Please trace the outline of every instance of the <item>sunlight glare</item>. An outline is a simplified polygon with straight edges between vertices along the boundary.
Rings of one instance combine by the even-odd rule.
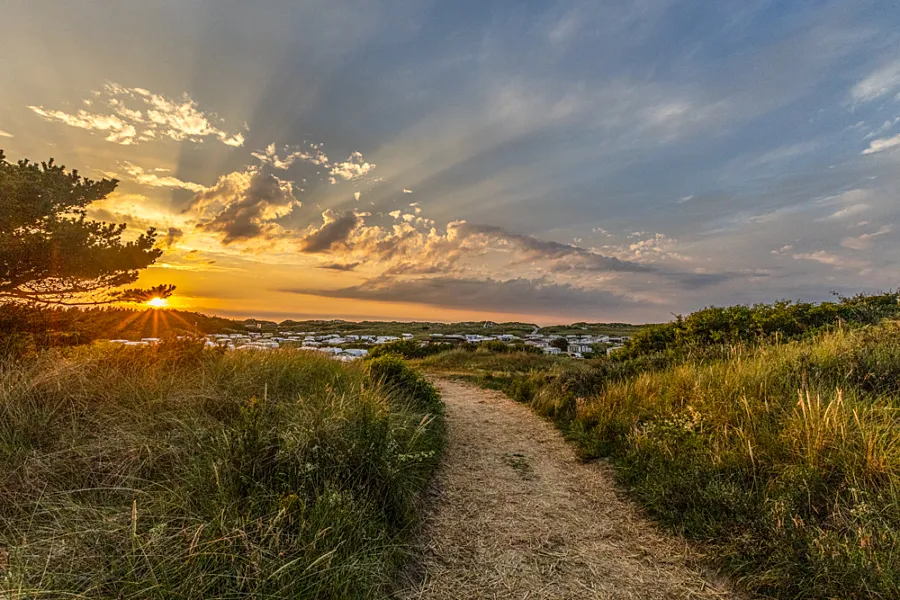
[[[168,306],[168,300],[164,298],[154,297],[146,302],[147,305],[153,308],[163,308]]]

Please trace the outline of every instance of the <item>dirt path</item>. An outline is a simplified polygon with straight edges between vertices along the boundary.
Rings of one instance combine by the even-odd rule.
[[[609,468],[601,464],[582,464],[552,425],[535,416],[528,407],[509,401],[503,394],[445,380],[437,380],[447,407],[450,444],[436,483],[439,494],[426,528],[426,551],[420,579],[400,597],[439,599],[632,599],[737,598],[719,586],[715,586],[689,565],[692,556],[684,545],[662,535],[640,517],[631,505],[616,496]]]

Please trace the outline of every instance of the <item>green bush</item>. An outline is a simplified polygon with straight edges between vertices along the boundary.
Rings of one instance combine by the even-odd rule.
[[[398,393],[406,401],[411,403],[415,408],[430,411],[441,411],[440,396],[436,388],[419,373],[407,365],[401,357],[393,355],[384,355],[366,361],[366,371],[369,377],[383,385],[389,392]]]
[[[0,577],[1,597],[182,598],[388,598],[396,575],[409,558],[409,535],[421,515],[422,499],[443,445],[440,404],[432,388],[399,384],[388,390],[359,363],[346,365],[314,353],[296,351],[222,352],[188,341],[151,347],[96,346],[41,353],[28,359],[0,361],[0,548],[10,554]]]

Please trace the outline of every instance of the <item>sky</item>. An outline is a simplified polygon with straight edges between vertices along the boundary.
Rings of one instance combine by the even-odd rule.
[[[117,192],[90,207],[91,218],[128,223],[130,236],[155,226],[164,254],[138,284],[176,283],[175,307],[232,317],[422,320],[523,320],[542,324],[580,321],[657,322],[710,305],[794,300],[823,301],[841,295],[894,290],[900,281],[900,4],[870,1],[637,0],[633,1],[303,1],[157,0],[153,2],[6,0],[0,25],[0,145],[9,159],[55,160],[91,178],[118,178]]]

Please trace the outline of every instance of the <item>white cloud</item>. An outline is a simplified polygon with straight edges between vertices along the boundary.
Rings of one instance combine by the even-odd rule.
[[[869,265],[866,262],[855,259],[842,257],[832,253],[822,250],[804,253],[798,253],[793,255],[793,259],[813,261],[840,269],[862,269]]]
[[[355,200],[358,201],[360,200],[361,194],[359,191],[355,191],[353,195]]]
[[[304,149],[287,147],[283,148],[284,155],[280,157],[274,144],[271,144],[262,151],[251,152],[251,155],[261,161],[262,163],[270,165],[278,169],[285,170],[291,167],[296,162],[303,162],[320,166],[327,166],[329,162],[328,156],[321,150],[319,145],[314,144],[310,144],[308,149]]]
[[[864,155],[872,154],[890,149],[895,147],[900,146],[900,134],[899,134],[892,137],[876,139],[871,141],[868,148],[863,151]]]
[[[662,261],[673,260],[685,262],[691,262],[693,259],[678,252],[678,240],[661,233],[649,234],[642,232],[636,232],[626,237],[633,239],[640,237],[649,236],[624,245],[606,245],[601,248],[604,252],[623,260],[641,263],[652,263]]]
[[[840,209],[836,211],[826,218],[828,220],[838,220],[857,215],[867,210],[871,207],[863,202],[858,204],[853,204]]]
[[[134,143],[137,132],[134,126],[123,121],[115,115],[102,115],[89,113],[82,109],[75,114],[70,114],[60,111],[48,110],[38,106],[27,106],[34,112],[45,119],[51,121],[58,121],[73,127],[104,132],[109,132],[105,139],[111,142],[126,145]]]
[[[900,59],[883,66],[876,70],[860,81],[853,87],[852,92],[853,99],[859,102],[865,102],[874,100],[892,92],[900,87]]]
[[[286,170],[296,163],[305,163],[328,168],[328,174],[327,180],[331,184],[337,184],[339,179],[347,181],[364,177],[377,166],[366,161],[360,152],[354,152],[344,161],[330,162],[329,158],[321,149],[321,144],[309,144],[307,148],[291,147],[285,147],[281,156],[273,143],[263,150],[250,153],[264,164],[279,169]]]
[[[402,188],[402,193],[406,194],[410,194],[413,193],[412,190],[404,188],[403,190]]]
[[[365,176],[377,165],[366,162],[360,152],[354,151],[345,162],[336,162],[331,165],[330,172],[331,177],[330,180],[332,184],[336,183],[336,179],[339,177],[345,180],[350,180],[359,178]]]
[[[0,137],[4,137],[11,138],[15,137],[14,135],[6,131],[2,130],[0,130]]]
[[[81,109],[74,113],[46,109],[41,106],[28,106],[32,111],[47,120],[61,122],[70,126],[95,131],[108,132],[107,141],[125,145],[162,138],[199,143],[210,137],[217,139],[226,145],[234,147],[242,146],[244,142],[244,133],[230,133],[221,128],[221,119],[212,113],[205,113],[198,108],[197,103],[186,94],[180,99],[174,100],[159,94],[154,94],[143,88],[127,88],[115,83],[109,83],[100,91],[94,91],[95,100],[85,104],[90,107],[102,102],[114,114],[104,114]]]
[[[183,181],[173,176],[159,176],[153,173],[146,172],[139,166],[126,162],[123,166],[124,169],[137,183],[151,187],[157,187],[177,189],[185,189],[197,193],[207,190],[205,186],[195,183]]]
[[[854,237],[849,237],[845,238],[841,241],[841,245],[847,248],[855,250],[863,250],[870,247],[873,239],[893,232],[893,228],[890,226],[884,226],[874,232],[864,234]]]

